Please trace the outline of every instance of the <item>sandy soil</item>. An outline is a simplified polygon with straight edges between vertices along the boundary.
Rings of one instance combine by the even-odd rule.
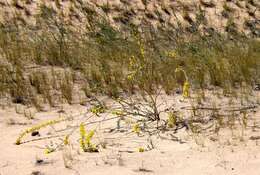
[[[172,130],[159,134],[155,134],[149,137],[145,135],[138,136],[134,133],[130,132],[116,132],[110,129],[116,127],[116,120],[110,120],[106,122],[100,122],[94,126],[87,126],[87,128],[94,127],[98,131],[93,142],[106,144],[106,148],[100,148],[99,153],[83,153],[78,146],[78,131],[71,138],[70,144],[61,150],[58,150],[50,154],[44,154],[44,149],[46,145],[56,145],[60,143],[62,137],[58,138],[47,139],[30,142],[19,145],[15,145],[15,140],[21,131],[42,121],[60,116],[73,116],[73,119],[57,126],[44,128],[40,132],[41,136],[28,136],[24,140],[28,141],[46,136],[64,134],[60,129],[76,124],[80,121],[89,117],[86,113],[89,107],[78,105],[64,105],[61,112],[61,108],[53,109],[47,112],[43,112],[33,113],[33,119],[29,119],[25,117],[24,113],[19,111],[24,111],[23,106],[9,107],[0,110],[0,175],[26,175],[35,174],[56,175],[60,173],[67,175],[79,174],[83,175],[110,174],[116,175],[127,174],[169,174],[184,175],[188,174],[197,175],[260,175],[260,147],[258,142],[260,142],[260,130],[259,126],[249,127],[244,132],[243,138],[239,136],[241,130],[238,127],[233,134],[233,139],[230,135],[231,131],[227,129],[223,131],[221,136],[211,135],[206,133],[199,135],[193,135],[188,131],[183,128],[174,135]],[[252,121],[256,123],[260,121],[260,112],[258,107],[250,116]],[[99,117],[92,117],[88,121],[97,121],[113,117],[110,115],[106,115]],[[155,149],[143,152],[138,152],[139,147],[147,148],[151,142]],[[69,167],[65,169],[65,161]]]

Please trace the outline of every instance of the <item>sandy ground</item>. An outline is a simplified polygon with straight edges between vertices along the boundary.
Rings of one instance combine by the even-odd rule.
[[[244,132],[243,139],[239,136],[240,129],[236,129],[238,138],[229,137],[231,131],[227,129],[223,133],[224,135],[220,136],[208,135],[205,133],[199,136],[195,136],[184,129],[173,135],[171,130],[159,135],[145,136],[138,136],[134,133],[114,132],[108,129],[116,127],[116,121],[112,120],[95,126],[98,131],[93,142],[97,143],[101,142],[106,143],[106,148],[100,148],[100,153],[83,153],[78,146],[78,133],[73,134],[70,145],[62,149],[49,154],[44,154],[44,149],[46,145],[54,145],[60,142],[60,138],[45,139],[26,143],[19,145],[14,144],[17,137],[22,130],[45,120],[55,118],[62,115],[67,116],[77,116],[71,121],[55,127],[49,127],[45,128],[40,132],[41,136],[45,136],[49,134],[57,134],[63,132],[57,132],[60,128],[67,127],[81,120],[88,117],[86,113],[87,107],[79,105],[65,105],[62,112],[58,109],[53,109],[47,112],[40,112],[33,114],[34,119],[27,119],[23,113],[18,114],[21,107],[10,107],[0,110],[0,175],[26,175],[35,174],[56,175],[60,173],[63,175],[68,175],[79,174],[83,175],[110,174],[116,175],[127,174],[142,174],[201,175],[260,175],[260,136],[260,129],[258,126],[250,127]],[[259,106],[254,113],[250,114],[252,121],[258,122],[260,115]],[[141,147],[147,148],[151,141],[155,149],[143,152],[138,152],[138,148]],[[89,119],[89,121],[95,121],[111,117],[108,115]],[[40,138],[39,136],[28,136],[24,140],[28,140]],[[66,161],[69,168],[64,167]]]

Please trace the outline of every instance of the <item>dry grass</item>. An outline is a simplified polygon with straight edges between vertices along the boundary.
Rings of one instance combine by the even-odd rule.
[[[141,90],[152,94],[154,90],[160,87],[169,94],[174,93],[176,89],[183,85],[183,77],[176,75],[175,69],[181,67],[186,72],[193,89],[205,89],[212,85],[223,87],[225,95],[231,94],[233,89],[240,88],[245,84],[250,90],[259,84],[259,41],[245,37],[233,31],[232,22],[230,24],[231,32],[226,36],[213,32],[206,36],[200,33],[197,29],[192,33],[186,32],[182,27],[168,31],[159,29],[155,32],[146,28],[141,32],[131,25],[126,33],[120,32],[113,28],[105,21],[94,21],[80,33],[75,32],[69,24],[56,16],[46,7],[42,7],[42,12],[37,26],[22,26],[13,21],[1,25],[0,34],[1,62],[1,94],[3,98],[10,97],[14,103],[31,104],[37,105],[38,94],[45,98],[51,106],[55,106],[57,100],[53,99],[55,95],[59,95],[58,99],[65,99],[68,103],[72,103],[72,93],[74,84],[78,84],[84,91],[87,97],[97,94],[103,94],[113,97],[118,97],[125,93],[133,94]],[[57,68],[67,69],[62,76],[55,73]],[[198,19],[195,29],[203,19],[203,14],[198,14]],[[50,72],[50,66],[54,67]],[[56,78],[65,77],[60,80]]]
[[[229,128],[232,133],[232,137],[243,139],[244,131],[248,126],[248,110],[253,109],[249,102],[255,87],[260,85],[260,42],[236,32],[231,20],[227,36],[212,32],[205,35],[198,30],[199,21],[194,24],[192,32],[188,32],[181,27],[177,29],[155,31],[145,28],[141,32],[131,25],[126,33],[115,30],[105,21],[90,20],[90,24],[79,33],[75,32],[63,19],[56,16],[46,7],[42,7],[42,12],[37,26],[22,26],[13,21],[0,25],[0,97],[8,99],[14,103],[21,104],[41,110],[43,105],[48,104],[53,108],[65,101],[70,104],[74,104],[75,89],[82,92],[85,96],[81,98],[79,103],[83,105],[89,101],[92,106],[89,112],[94,114],[90,117],[99,117],[110,114],[114,110],[118,110],[113,113],[118,120],[117,129],[135,132],[138,137],[154,135],[159,135],[163,132],[170,131],[176,132],[185,127],[198,145],[205,146],[203,139],[205,130],[209,131],[219,139],[221,128]],[[183,101],[187,101],[190,106],[179,109],[175,109],[173,104],[167,104],[167,99],[157,100],[163,95],[169,97],[179,91],[183,93]],[[225,98],[231,101],[226,106],[216,105],[214,101],[207,101],[208,90],[218,97]],[[116,105],[108,108],[97,100],[98,95],[103,95],[111,97]],[[16,143],[21,144],[23,137],[31,132],[53,124],[53,122],[41,125],[37,125],[23,132]],[[71,167],[71,154],[65,150],[63,155],[65,167]],[[68,135],[73,134],[80,125],[76,124],[66,129]],[[49,153],[67,146],[61,142],[57,147],[49,149]],[[34,118],[34,114],[29,110],[23,112],[28,119]],[[86,118],[82,122],[82,126],[90,124]],[[242,131],[236,136],[235,131],[239,127]],[[150,172],[142,166],[139,171]],[[240,100],[240,105],[232,103],[238,99]],[[183,116],[188,110],[191,115]],[[207,107],[202,103],[208,103]],[[91,18],[88,13],[87,18]],[[92,104],[94,100],[96,104]]]

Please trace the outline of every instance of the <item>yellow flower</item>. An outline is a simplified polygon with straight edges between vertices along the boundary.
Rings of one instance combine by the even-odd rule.
[[[168,115],[168,127],[172,128],[173,127],[176,125],[177,119],[174,113],[172,112],[171,111]]]
[[[185,82],[183,86],[183,97],[188,98],[186,97],[190,97],[190,83],[189,83],[187,75],[184,69],[180,68],[176,68],[175,71],[175,73],[180,72],[180,71],[184,73],[185,78]]]
[[[83,123],[81,123],[79,129],[80,127],[80,146],[84,152],[98,152],[98,150],[95,145],[91,144],[91,140],[94,135],[95,131],[93,130],[92,130],[87,134]]]
[[[85,143],[85,139],[86,133],[85,128],[83,123],[81,123],[79,129],[80,127],[80,147],[81,147],[84,152],[86,148]]]
[[[53,125],[60,122],[64,121],[66,119],[61,118],[61,119],[48,120],[48,121],[42,123],[27,129],[20,134],[16,140],[16,145],[20,145],[23,137],[24,137],[28,134],[33,132],[36,131],[40,130],[42,128],[46,127],[50,125]]]
[[[140,133],[141,129],[138,123],[137,123],[133,126],[133,130],[132,128],[133,132],[134,132],[138,134]]]
[[[46,148],[44,151],[44,155],[45,153],[46,155],[51,153],[55,151],[55,150],[50,148]]]
[[[176,58],[177,55],[175,51],[169,51],[167,54],[166,52],[167,56],[168,56],[172,58]]]
[[[120,110],[116,110],[112,111],[112,113],[113,115],[122,116],[124,115],[124,112]]]
[[[144,152],[146,150],[142,147],[139,147],[138,150],[138,152]]]
[[[135,73],[133,72],[127,75],[127,79],[130,81],[133,81],[134,79]]]
[[[131,68],[131,69],[135,67],[137,63],[136,59],[133,55],[129,60],[129,68]]]
[[[99,113],[104,113],[105,112],[105,108],[103,106],[99,105],[93,107],[90,109],[90,113],[91,112],[96,115],[101,114]]]
[[[91,139],[94,135],[95,131],[93,130],[91,130],[88,134],[85,139],[85,141],[88,147],[91,145]]]
[[[64,139],[64,145],[68,145],[69,143],[69,135],[66,135]]]
[[[185,81],[185,82],[183,86],[183,97],[188,98],[186,97],[190,97],[190,85],[188,81]]]

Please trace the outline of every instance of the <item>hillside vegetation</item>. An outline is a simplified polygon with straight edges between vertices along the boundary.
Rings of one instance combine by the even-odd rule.
[[[50,139],[56,141],[44,146],[46,155],[61,150],[93,153],[106,149],[105,137],[110,139],[112,134],[125,140],[130,133],[133,140],[143,139],[144,144],[139,146],[132,141],[130,145],[136,150],[141,153],[155,149],[152,139],[168,140],[184,143],[181,134],[185,133],[195,141],[197,145],[204,147],[208,144],[227,139],[230,146],[232,141],[240,143],[246,140],[259,140],[259,136],[253,136],[259,129],[260,122],[256,115],[259,114],[260,62],[259,0],[219,0],[169,1],[141,0],[82,1],[78,0],[66,1],[0,0],[0,105],[5,113],[10,108],[15,110],[16,114],[24,115],[26,122],[19,133],[15,130],[10,134],[18,136],[12,140],[17,145]],[[37,116],[45,112],[49,113],[53,109],[59,109],[57,119],[50,115],[47,121]],[[23,125],[22,118],[12,119],[6,121],[8,125]],[[73,167],[66,162],[74,160],[74,156],[63,156],[65,168]],[[51,127],[55,131],[48,133],[42,130]],[[71,108],[80,114],[67,114]],[[119,146],[121,140],[112,138]],[[125,141],[122,145],[128,148],[129,142]],[[75,148],[76,143],[81,151]],[[26,123],[31,120],[33,124]],[[73,105],[78,105],[75,110]],[[84,113],[80,113],[81,108]]]

